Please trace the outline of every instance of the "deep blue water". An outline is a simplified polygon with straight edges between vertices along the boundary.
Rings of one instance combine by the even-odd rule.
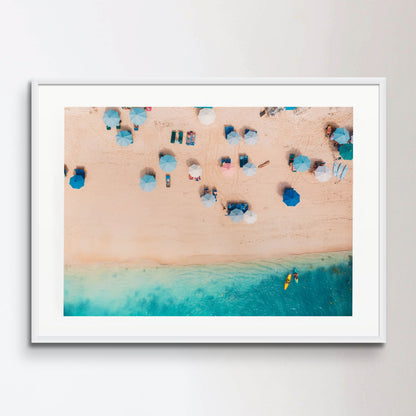
[[[352,253],[334,253],[329,254],[293,257],[273,262],[264,262],[237,264],[170,267],[165,266],[136,268],[97,266],[89,268],[69,268],[65,269],[64,296],[64,316],[352,316]],[[286,292],[283,288],[287,274],[292,272],[293,267],[297,268],[299,275],[299,284],[292,280]]]

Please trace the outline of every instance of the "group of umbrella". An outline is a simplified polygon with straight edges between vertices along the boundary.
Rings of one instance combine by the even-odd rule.
[[[344,128],[336,128],[334,132],[331,134],[330,139],[334,141],[338,144],[339,148],[338,148],[340,156],[345,160],[353,160],[353,137],[354,136],[350,135],[349,131]]]
[[[243,211],[239,209],[233,209],[228,214],[233,222],[239,222],[244,219],[247,223],[254,223],[257,219],[257,215],[254,211],[250,210]],[[174,156],[167,154],[161,156],[159,160],[159,166],[164,172],[169,173],[176,169],[177,162]],[[213,108],[200,108],[198,116],[201,123],[205,125],[211,125],[215,120],[216,116]],[[154,175],[147,174],[141,178],[140,183],[142,190],[149,192],[153,191],[156,187],[156,180]],[[205,192],[201,197],[202,205],[208,208],[213,207],[217,201],[217,196],[212,193]],[[202,169],[200,165],[196,164],[192,164],[188,169],[188,173],[191,178],[200,178],[202,175]],[[235,167],[230,163],[222,163],[221,169],[224,176],[232,176],[235,171]],[[243,168],[244,175],[253,176],[257,170],[257,166],[251,163],[246,163]],[[231,136],[226,137],[228,143],[233,145],[238,144],[241,140],[241,136],[232,129]],[[245,134],[245,141],[249,144],[255,144],[257,141],[257,132],[253,132],[247,130]]]
[[[341,157],[345,160],[353,160],[353,148],[352,137],[345,128],[338,128],[331,134],[330,139],[335,141],[338,145],[338,149]],[[305,172],[309,170],[311,165],[311,160],[306,156],[300,155],[293,159],[293,170],[299,172]],[[314,169],[314,173],[317,180],[321,182],[327,182],[332,176],[332,170],[324,164],[320,164]],[[286,188],[283,195],[283,200],[286,205],[291,206],[296,206],[300,201],[300,195],[292,188]]]
[[[337,128],[334,132],[329,138],[334,141],[338,144],[338,148],[339,152],[341,158],[345,160],[353,160],[353,148],[352,137],[349,133],[345,128]],[[295,171],[304,172],[310,169],[311,163],[308,157],[301,155],[294,159],[293,163],[293,167]],[[332,175],[332,171],[324,164],[317,166],[314,172],[316,179],[321,182],[325,182],[329,180]]]
[[[228,162],[221,164],[221,172],[222,172],[224,176],[232,176],[235,172],[235,166],[231,164],[233,163]],[[257,172],[257,166],[253,163],[246,163],[242,168],[243,173],[247,176],[254,176]]]
[[[215,111],[210,107],[199,107],[198,117],[202,125],[209,125],[215,122],[216,116]],[[164,172],[169,173],[176,169],[177,166],[177,162],[174,156],[168,154],[160,157],[159,162],[159,166]],[[156,188],[156,180],[154,175],[146,175],[141,178],[140,185],[143,190],[147,192],[150,192]],[[226,130],[226,139],[229,144],[236,145],[241,141],[241,136],[235,131],[233,127],[228,127]],[[257,132],[246,129],[245,131],[244,138],[246,144],[253,145],[257,143],[258,139]],[[188,173],[191,178],[200,178],[202,174],[202,169],[200,165],[196,164],[192,164],[189,168]],[[257,170],[257,166],[252,163],[246,163],[243,167],[243,173],[247,176],[252,176],[256,174]],[[232,176],[235,171],[235,167],[230,163],[222,163],[221,170],[224,176]],[[202,199],[204,206],[210,207],[214,205],[216,201],[215,197],[211,194],[205,194]]]
[[[300,156],[295,157],[293,163],[293,172],[305,172],[309,170],[311,166],[311,162],[309,158],[303,155],[298,155]],[[332,171],[324,164],[317,166],[314,170],[314,174],[317,180],[321,182],[325,182],[329,180],[332,175]]]
[[[244,135],[244,142],[249,145],[255,145],[258,141],[258,136],[256,131],[246,129]],[[237,131],[233,130],[229,132],[228,132],[226,136],[226,139],[229,144],[234,146],[238,145],[241,141],[242,137]]]
[[[140,125],[144,124],[147,119],[147,115],[145,109],[136,107],[130,109],[129,117],[136,131]],[[113,127],[120,128],[121,119],[117,111],[110,109],[104,113],[103,120],[107,128],[110,129]],[[120,146],[125,147],[133,143],[133,137],[130,130],[120,130],[116,136],[116,141]],[[147,174],[142,177],[140,181],[140,186],[144,191],[149,192],[153,191],[156,187],[156,179],[154,175]],[[165,155],[160,160],[160,165],[164,171],[169,172],[174,170],[177,164],[176,160],[173,156]]]
[[[107,130],[111,130],[111,128],[115,127],[120,130],[116,136],[116,140],[119,145],[123,147],[127,146],[133,143],[133,137],[130,130],[121,130],[121,119],[119,113],[112,109],[108,109],[103,116],[103,120],[106,126]],[[134,126],[134,130],[138,130],[138,126],[143,125],[147,118],[146,112],[144,108],[132,108],[129,115],[130,119]],[[79,189],[83,187],[85,183],[85,172],[81,169],[75,169],[75,174],[71,177],[69,182],[71,187],[75,189]],[[64,172],[66,174],[66,168]]]
[[[134,126],[134,129],[137,131],[139,126],[144,124],[147,119],[146,109],[140,108],[136,108],[131,108],[129,115],[130,120]],[[114,127],[120,130],[120,125],[121,121],[119,113],[112,109],[106,110],[103,116],[103,120],[108,130]],[[123,147],[128,146],[133,143],[133,136],[130,130],[125,129],[119,131],[116,136],[116,140],[119,145]]]
[[[240,209],[239,207],[235,207],[229,210],[228,215],[232,221],[236,223],[240,222],[244,219],[245,222],[251,224],[255,223],[257,220],[257,215],[253,210],[248,210],[248,204],[239,204],[242,205],[246,205],[247,209]],[[216,202],[216,196],[210,193],[204,193],[201,198],[202,203],[204,206],[209,208],[214,206]],[[239,205],[238,203],[233,205]]]
[[[257,218],[257,214],[249,209],[245,212],[238,209],[235,209],[230,211],[228,215],[233,222],[239,222],[243,220],[250,224],[256,222]],[[169,173],[176,169],[177,165],[177,162],[174,156],[166,154],[160,157],[159,162],[159,166],[164,172]],[[154,175],[148,174],[142,177],[140,181],[140,186],[144,191],[149,192],[153,191],[156,187],[156,180]],[[212,193],[205,192],[201,199],[202,205],[208,208],[213,207],[217,201],[217,196]],[[199,178],[202,174],[202,169],[200,165],[196,164],[192,164],[187,171],[191,178]],[[222,170],[226,176],[229,175],[230,169]],[[250,167],[245,171],[248,176],[253,175],[248,173],[250,169]],[[254,165],[255,169],[258,168]]]
[[[216,116],[215,111],[210,107],[204,107],[199,109],[198,117],[201,123],[205,125],[209,125],[215,122]],[[226,127],[226,139],[229,144],[234,146],[239,144],[242,140],[242,136],[232,127]],[[255,145],[258,141],[258,136],[256,131],[245,129],[244,136],[244,142],[249,145]]]
[[[167,154],[163,155],[159,158],[159,166],[164,172],[169,173],[175,170],[177,166],[177,161],[175,157],[171,155]],[[156,179],[154,175],[150,174],[146,174],[141,178],[140,182],[140,186],[144,192],[149,192],[153,191],[156,187]],[[192,164],[188,170],[189,175],[193,178],[198,178],[202,176],[202,169],[200,165],[196,164]]]
[[[346,160],[352,160],[353,150],[352,138],[346,128],[337,128],[329,138],[338,143],[340,156]],[[239,222],[244,219],[247,223],[254,223],[257,219],[257,214],[249,209],[244,212],[240,209],[236,208],[227,213],[233,222]],[[119,113],[112,109],[108,109],[103,116],[103,120],[108,130],[114,127],[121,129],[121,121]],[[131,108],[129,116],[135,130],[146,121],[147,117],[145,109],[141,108]],[[174,156],[168,154],[160,156],[159,165],[164,172],[169,173],[176,169],[177,162]],[[199,111],[198,118],[203,125],[211,125],[215,120],[216,116],[214,110],[209,107],[202,107]],[[292,188],[286,188],[283,195],[283,202],[288,206],[296,206],[300,201],[300,194]],[[307,156],[299,155],[293,160],[293,169],[299,172],[304,172],[310,169],[311,161]],[[156,188],[156,177],[151,174],[145,174],[140,181],[140,186],[143,191],[150,192]],[[133,137],[130,130],[120,130],[116,136],[116,142],[123,147],[133,144]],[[242,136],[232,127],[226,127],[225,130],[227,143],[234,146],[241,142]],[[321,182],[328,181],[332,175],[331,169],[324,165],[320,165],[314,171],[315,177]],[[84,186],[85,174],[79,171],[70,179],[70,185],[74,188],[78,189]],[[258,136],[256,131],[246,129],[244,133],[244,140],[247,145],[255,145],[258,141]],[[205,193],[201,199],[204,207],[211,207],[215,205],[217,199],[213,194]],[[254,176],[257,171],[257,166],[251,162],[243,165],[243,173],[247,176]],[[190,177],[199,178],[202,174],[202,167],[197,164],[192,164],[188,171]],[[221,165],[222,173],[226,176],[232,176],[236,168],[230,163],[226,162]]]
[[[256,222],[258,217],[256,212],[249,210],[244,211],[238,208],[235,208],[230,211],[228,215],[232,222],[237,223],[238,223],[244,220],[247,224],[252,224]]]
[[[170,173],[176,169],[177,165],[177,161],[174,156],[167,154],[161,156],[159,160],[159,166],[161,170],[167,173]],[[148,174],[141,178],[140,185],[143,190],[147,192],[150,192],[154,190],[156,186],[156,180],[154,175]],[[198,164],[195,163],[189,166],[188,173],[191,178],[200,178],[202,175],[202,167]],[[243,166],[243,173],[247,176],[253,176],[257,171],[257,166],[252,163],[248,163]],[[230,163],[225,163],[221,166],[221,170],[224,176],[232,176],[235,171],[235,167]],[[213,206],[216,200],[209,197],[207,193],[202,200],[205,206]],[[213,205],[206,205],[204,202],[206,202]]]

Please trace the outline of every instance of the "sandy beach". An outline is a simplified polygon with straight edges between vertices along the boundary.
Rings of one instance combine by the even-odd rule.
[[[260,108],[215,108],[216,119],[213,125],[205,126],[199,122],[196,108],[152,108],[144,125],[134,132],[128,109],[117,109],[121,117],[121,128],[132,130],[134,143],[122,148],[116,141],[116,128],[107,131],[102,118],[105,108],[66,108],[65,113],[65,162],[69,172],[65,180],[65,265],[104,263],[142,264],[204,264],[273,259],[291,255],[352,250],[352,195],[353,161],[342,161],[350,167],[346,178],[341,182],[333,176],[328,182],[320,183],[311,172],[292,172],[288,165],[289,153],[308,155],[313,165],[316,160],[324,160],[331,169],[334,161],[339,155],[332,143],[325,136],[325,127],[330,123],[353,130],[353,108],[312,108],[280,113],[275,117],[259,117]],[[234,223],[226,216],[222,205],[243,200],[259,215],[256,224]],[[242,136],[246,127],[258,131],[259,142],[251,147],[243,142],[236,146],[229,145],[224,138],[224,125],[232,125]],[[159,166],[159,153],[171,153],[178,161],[177,167],[171,174],[172,188],[165,188],[165,174]],[[247,154],[250,162],[259,165],[269,159],[270,165],[258,170],[254,177],[246,177],[238,166],[239,154]],[[200,197],[205,186],[218,188],[218,203],[212,208],[203,207]],[[72,189],[68,183],[75,167],[84,167],[86,172],[85,186],[81,190]],[[294,187],[301,197],[301,202],[295,207],[287,207],[282,200],[283,189],[288,186]],[[151,192],[145,192],[139,187],[140,178],[149,171],[155,174],[158,186]],[[221,172],[220,163],[221,157],[230,157],[237,168],[233,177],[225,177]],[[199,163],[203,169],[202,180],[198,182],[188,179],[188,166],[193,163]],[[184,131],[184,144],[170,143],[171,130]],[[186,146],[186,131],[196,131],[196,146]]]

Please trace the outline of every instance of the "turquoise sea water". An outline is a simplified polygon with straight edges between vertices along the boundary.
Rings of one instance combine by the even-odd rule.
[[[133,268],[109,266],[97,266],[86,268],[67,267],[65,271],[64,292],[64,316],[352,316],[352,257],[351,252],[318,255],[296,256],[274,261],[234,264],[170,267],[166,266]],[[294,266],[299,272],[299,284],[293,278],[287,290],[283,289],[287,274],[292,272]]]

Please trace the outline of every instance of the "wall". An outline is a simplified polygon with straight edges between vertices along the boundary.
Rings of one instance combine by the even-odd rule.
[[[0,323],[2,330],[0,349],[0,413],[7,415],[140,414],[223,415],[410,415],[415,413],[415,337],[414,326],[416,285],[411,261],[414,255],[412,237],[416,233],[414,183],[416,168],[410,155],[415,151],[413,114],[416,95],[415,2],[402,0],[228,1],[81,1],[55,2],[2,1],[0,33],[1,78],[0,108],[3,146],[2,159],[1,249],[3,266],[0,282]],[[127,80],[147,76],[158,77],[221,76],[386,76],[388,81],[388,343],[384,346],[351,345],[201,346],[29,346],[29,188],[30,120],[29,81],[34,78],[55,79]]]

